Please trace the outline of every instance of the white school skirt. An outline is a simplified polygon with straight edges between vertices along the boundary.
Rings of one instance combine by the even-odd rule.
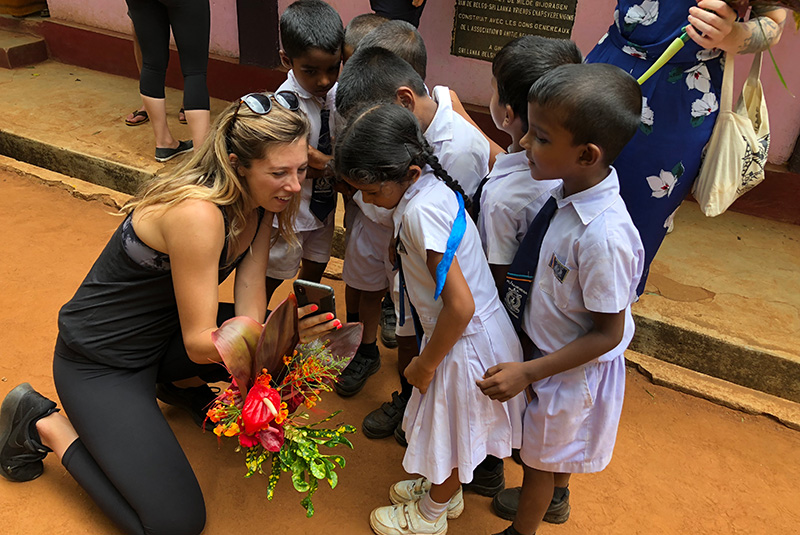
[[[526,409],[524,419],[524,432],[521,458],[526,465],[539,470],[557,473],[589,473],[602,471],[611,460],[623,403],[626,374],[624,356],[621,354],[607,362],[592,361],[584,365],[541,380],[532,384],[535,396]]]
[[[502,308],[498,308],[485,319],[474,317],[461,338],[438,366],[428,390],[423,396],[415,387],[406,409],[403,424],[408,444],[402,465],[407,472],[424,476],[434,484],[441,484],[450,476],[453,469],[458,468],[460,482],[465,483],[471,482],[474,468],[489,455],[504,458],[510,456],[512,448],[520,447],[525,398],[523,393],[506,403],[495,402],[483,394],[476,384],[488,368],[503,362],[522,361],[522,354],[516,334],[506,313]],[[425,336],[423,346],[428,342]]]

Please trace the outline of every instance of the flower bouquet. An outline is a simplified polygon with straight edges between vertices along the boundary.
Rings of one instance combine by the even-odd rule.
[[[335,468],[346,466],[343,456],[323,454],[319,446],[332,447],[342,444],[353,447],[345,435],[355,432],[355,426],[340,424],[331,429],[318,426],[332,420],[340,410],[312,424],[309,412],[316,404],[322,391],[332,391],[332,384],[354,356],[361,339],[362,327],[361,323],[350,323],[327,335],[326,339],[299,345],[297,303],[292,294],[270,314],[264,325],[248,317],[238,316],[227,321],[211,336],[232,378],[231,386],[218,396],[207,413],[205,425],[211,424],[217,437],[236,437],[238,441],[237,451],[245,450],[246,477],[265,472],[264,463],[271,462],[266,469],[268,473],[267,498],[271,500],[282,472],[291,472],[292,483],[297,491],[306,494],[301,502],[310,518],[314,513],[312,499],[320,480],[326,480],[333,489],[339,480]]]

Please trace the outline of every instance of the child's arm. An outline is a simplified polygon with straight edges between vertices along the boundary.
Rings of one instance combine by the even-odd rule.
[[[329,161],[333,160],[333,157],[325,154],[313,147],[309,145],[308,152],[308,160],[309,166],[315,169],[324,170]]]
[[[498,292],[502,292],[506,278],[510,265],[489,264],[489,265],[491,273],[496,285]]]
[[[622,340],[625,322],[625,310],[615,313],[591,313],[593,328],[583,336],[576,339],[559,350],[540,358],[522,363],[512,362],[499,364],[487,370],[484,379],[477,382],[483,393],[492,399],[504,402],[510,400],[530,384],[542,379],[585,364],[615,348]]]
[[[404,373],[409,382],[424,394],[427,390],[438,366],[462,335],[474,314],[475,306],[471,292],[458,263],[457,257],[454,257],[441,295],[443,306],[438,316],[434,330],[427,344],[420,355],[413,358]],[[435,280],[437,267],[444,254],[427,249],[427,266]]]
[[[497,154],[504,154],[506,151],[498,144],[481,130],[465,109],[457,95],[452,89],[450,92],[453,110],[460,115],[479,130],[489,143],[490,147],[489,164],[489,168],[492,169],[494,165]]]

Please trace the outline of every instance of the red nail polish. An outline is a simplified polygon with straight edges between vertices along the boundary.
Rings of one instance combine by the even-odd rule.
[[[326,318],[327,320],[331,320],[334,319],[334,315],[331,313],[329,313]]]
[[[340,322],[337,326],[336,324],[336,328],[337,330],[342,328],[342,324]]]
[[[310,306],[312,307],[311,310],[312,312],[317,311],[319,307],[317,305],[313,304]]]

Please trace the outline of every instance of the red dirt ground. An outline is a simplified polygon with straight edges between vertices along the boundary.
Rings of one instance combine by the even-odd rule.
[[[598,474],[574,477],[571,485],[573,513],[566,525],[541,527],[540,534],[723,534],[800,533],[800,434],[763,417],[746,415],[649,383],[643,376],[629,368],[626,399],[614,459],[608,469]],[[50,370],[58,308],[69,299],[119,221],[102,203],[77,200],[61,189],[48,187],[11,173],[0,171],[0,279],[3,288],[0,297],[0,397],[20,382],[28,381],[48,396],[56,396]],[[348,466],[340,471],[340,486],[334,491],[322,487],[315,497],[316,515],[307,521],[289,481],[281,481],[274,502],[265,501],[265,478],[243,479],[243,459],[228,442],[219,447],[214,435],[201,433],[184,413],[165,407],[166,414],[195,469],[206,498],[208,511],[207,534],[256,533],[355,535],[370,533],[367,516],[372,508],[388,504],[388,487],[405,476],[400,463],[404,451],[391,439],[374,441],[355,435],[355,451],[346,451]],[[13,534],[79,534],[118,533],[53,456],[49,456],[44,476],[30,483],[18,484],[0,480],[1,533]],[[329,393],[323,408],[344,408],[343,419],[359,426],[364,415],[385,400],[396,387],[395,351],[383,349],[384,366],[357,397],[345,400]],[[491,515],[489,499],[467,493],[465,514],[450,523],[450,534],[484,534],[500,532],[508,523]],[[506,464],[508,485],[520,483],[522,470],[509,460]],[[344,304],[342,283],[335,281],[341,314]]]

